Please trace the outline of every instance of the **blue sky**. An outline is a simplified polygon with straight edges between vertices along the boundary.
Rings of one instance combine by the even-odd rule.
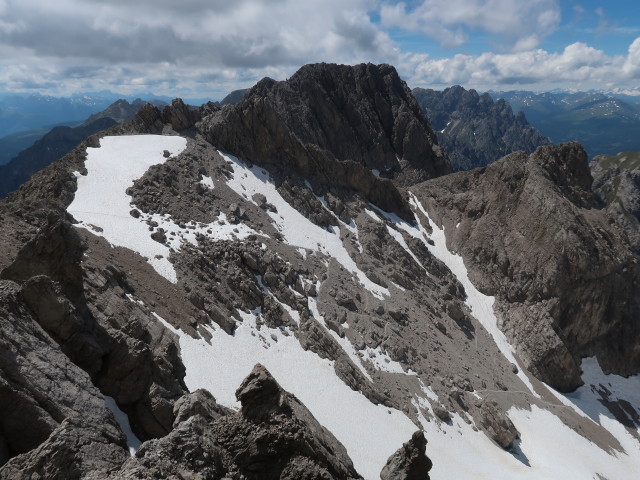
[[[640,2],[579,0],[273,0],[55,0],[0,0],[0,83],[6,91],[60,95],[105,90],[126,94],[151,91],[159,95],[217,99],[232,89],[250,86],[264,76],[283,80],[304,64],[321,61],[352,64],[361,62],[392,63],[410,86],[442,88],[456,84],[480,90],[616,89],[633,92],[640,87]]]

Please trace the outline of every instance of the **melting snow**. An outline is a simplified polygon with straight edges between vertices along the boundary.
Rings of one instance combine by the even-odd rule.
[[[212,178],[208,176],[202,175],[202,178],[199,183],[209,188],[210,189],[214,189],[214,183]]]
[[[411,225],[394,214],[379,210],[387,219],[394,223],[396,227],[403,230],[415,238],[421,240],[431,253],[449,268],[463,286],[467,295],[465,302],[470,309],[472,314],[492,337],[500,351],[508,361],[518,365],[512,348],[503,332],[497,326],[497,320],[492,307],[496,298],[482,294],[471,282],[462,257],[449,251],[446,245],[446,239],[444,229],[440,229],[431,221],[427,212],[414,195],[411,194],[410,202],[414,209],[421,211],[427,219],[432,230],[431,236],[418,220],[417,226]],[[529,379],[520,366],[517,375],[527,386],[534,396],[539,397]],[[389,233],[411,254],[405,242],[392,233],[393,229],[389,229]],[[434,245],[428,244],[427,239],[433,240]]]
[[[125,434],[130,454],[133,457],[142,443],[133,432],[130,425],[128,417],[117,405],[116,400],[109,396],[104,396],[106,406],[113,414],[123,433]]]
[[[202,339],[194,339],[180,330],[174,328],[160,317],[155,315],[165,326],[179,336],[181,356],[186,369],[185,383],[191,391],[200,388],[207,388],[223,406],[239,408],[234,392],[256,363],[261,363],[268,369],[284,389],[295,395],[311,412],[320,423],[334,434],[345,447],[359,473],[369,480],[379,479],[379,474],[388,457],[410,438],[416,427],[402,412],[372,403],[360,393],[354,391],[337,377],[334,370],[334,363],[303,349],[297,339],[291,334],[285,334],[286,329],[270,329],[264,325],[258,330],[256,320],[259,310],[251,313],[239,312],[243,320],[232,337],[216,326],[206,327],[212,336],[210,343]]]
[[[226,216],[222,213],[216,221],[209,224],[191,222],[183,228],[174,222],[169,215],[149,214],[141,213],[139,218],[132,217],[129,212],[136,206],[131,203],[132,198],[125,191],[152,166],[166,162],[163,151],[168,150],[176,156],[186,148],[186,139],[178,136],[144,135],[102,137],[100,148],[87,148],[86,168],[88,172],[85,177],[74,171],[77,178],[77,190],[73,201],[66,210],[78,221],[80,226],[105,239],[113,246],[126,247],[142,255],[157,272],[172,282],[177,282],[177,273],[168,259],[171,249],[179,250],[185,241],[197,245],[196,234],[201,234],[217,240],[238,238],[242,239],[255,232],[245,225],[231,225],[226,222]],[[152,239],[147,221],[154,221],[165,230],[167,246]],[[204,183],[213,185],[211,177],[203,177]]]
[[[228,186],[241,196],[251,198],[258,193],[262,194],[266,197],[267,201],[276,207],[277,212],[268,212],[273,221],[275,226],[283,236],[286,243],[290,245],[321,253],[334,258],[350,272],[356,276],[360,283],[376,297],[382,299],[390,294],[387,289],[371,281],[358,267],[344,246],[340,237],[338,228],[330,232],[316,225],[305,217],[288,203],[280,194],[267,172],[258,166],[249,167],[235,157],[220,152],[226,160],[232,163],[234,172],[232,178],[227,182]]]

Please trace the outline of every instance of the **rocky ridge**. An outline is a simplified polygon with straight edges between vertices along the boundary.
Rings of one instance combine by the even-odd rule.
[[[594,179],[593,189],[596,196],[599,201],[624,229],[636,254],[640,256],[640,169],[639,154],[635,152],[624,152],[615,156],[601,155],[595,157],[590,164],[591,173]]]
[[[563,391],[570,391],[580,385],[580,358],[596,355],[605,370],[624,375],[635,374],[640,367],[638,343],[639,269],[628,242],[604,212],[597,209],[585,151],[575,142],[556,147],[541,147],[532,154],[515,153],[483,169],[453,175],[424,184],[421,191],[432,200],[427,203],[438,213],[437,221],[445,227],[450,248],[463,256],[480,288],[500,300],[501,326],[530,370],[540,379]]]
[[[538,147],[551,143],[549,139],[528,123],[522,110],[515,115],[506,99],[500,99],[495,102],[488,93],[480,95],[473,89],[467,90],[457,85],[441,91],[419,88],[414,88],[412,92],[436,133],[439,143],[448,154],[454,171],[468,170],[486,165],[516,151],[523,150],[530,154]]]

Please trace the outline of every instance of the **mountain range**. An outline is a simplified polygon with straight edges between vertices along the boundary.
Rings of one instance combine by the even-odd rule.
[[[491,93],[495,99],[503,98],[508,101],[515,111],[522,110],[530,122],[545,135],[555,142],[578,141],[584,146],[591,158],[602,154],[613,155],[626,151],[640,151],[640,138],[638,134],[640,127],[640,106],[637,97],[615,95],[598,92],[557,92],[537,93],[521,91]]]
[[[495,102],[488,93],[480,95],[474,90],[467,90],[460,86],[455,86],[441,91],[428,89],[416,88],[411,91],[436,132],[438,142],[448,153],[454,171],[467,170],[487,165],[513,152],[521,150],[531,153],[539,146],[548,145],[551,141],[528,123],[521,109],[515,116],[509,103],[502,98]]]
[[[59,160],[46,167],[0,203],[0,352],[0,479],[54,478],[355,479],[434,479],[633,478],[640,469],[640,277],[636,240],[606,205],[629,205],[626,184],[610,195],[604,185],[623,185],[612,172],[595,185],[585,149],[574,142],[515,152],[478,169],[457,172],[416,98],[391,65],[306,65],[286,81],[261,80],[234,104],[190,107],[177,98],[162,108],[146,103],[130,121],[93,134]],[[633,167],[629,156],[601,165],[603,169]]]

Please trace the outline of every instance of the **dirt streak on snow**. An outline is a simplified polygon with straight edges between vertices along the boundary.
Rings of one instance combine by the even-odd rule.
[[[316,225],[289,204],[278,192],[273,181],[265,170],[257,166],[250,167],[236,157],[220,152],[223,157],[233,165],[233,177],[227,181],[227,185],[238,194],[252,201],[253,196],[258,193],[264,195],[267,201],[276,207],[277,212],[268,212],[275,226],[283,236],[284,242],[290,245],[321,253],[334,258],[356,277],[363,287],[372,293],[375,297],[382,299],[390,294],[387,289],[371,281],[350,256],[340,237],[340,231],[337,226],[330,232]]]

